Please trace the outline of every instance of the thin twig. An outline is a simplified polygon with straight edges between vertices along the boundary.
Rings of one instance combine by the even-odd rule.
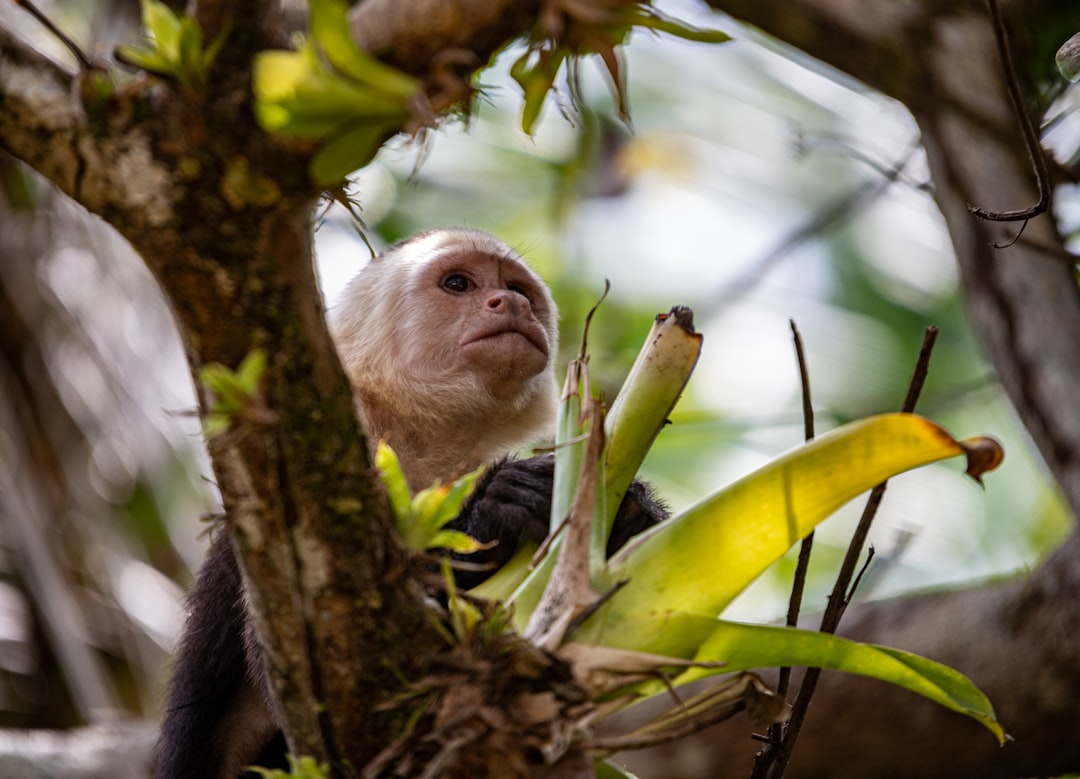
[[[804,132],[801,127],[796,127],[795,152],[800,155],[808,155],[815,152],[832,155],[860,163],[882,176],[891,177],[917,191],[932,194],[932,183],[928,180],[920,180],[898,175],[884,162],[877,159],[859,148],[844,136],[825,133],[815,133],[811,135]]]
[[[862,566],[845,598],[845,609],[851,602],[862,581],[864,576],[868,570],[875,555],[875,549],[873,545],[870,545],[867,552],[867,557]]]
[[[570,621],[565,632],[570,633],[583,623],[594,614],[612,598],[615,594],[629,583],[629,579],[624,579],[617,582],[594,602],[585,609]]]
[[[790,322],[800,377],[803,419],[804,423],[804,440],[808,442],[815,437],[814,415],[812,406],[808,368],[801,334],[793,318]],[[811,532],[802,542],[793,582],[787,615],[787,625],[793,627],[797,625],[804,591],[814,534]],[[790,668],[783,668],[781,672],[778,694],[782,696],[786,694],[790,676]]]
[[[813,545],[814,533],[810,532],[802,541],[792,584],[786,622],[789,627],[797,627]],[[814,418],[811,397],[808,368],[801,334],[795,322],[792,318],[790,322],[800,378],[805,441],[812,441],[815,435]],[[769,726],[768,735],[764,740],[767,746],[756,755],[751,779],[766,778],[777,753],[773,747],[782,740],[784,732],[784,723],[775,723]],[[791,667],[780,667],[776,692],[779,697],[786,698],[791,678]]]
[[[802,438],[807,441],[813,441],[813,405],[810,401],[810,373],[807,363],[806,351],[802,346],[802,336],[793,318],[792,323],[792,335],[795,345],[795,357],[799,367],[799,383],[802,389]],[[806,589],[807,569],[810,565],[810,551],[813,546],[813,532],[803,539],[799,551],[799,561],[795,568],[795,577],[792,583],[792,595],[787,604],[787,626],[794,628],[799,621],[799,610],[802,606],[802,593]],[[780,669],[780,686],[777,690],[780,695],[786,695],[788,679],[791,675],[791,668]]]
[[[882,176],[863,183],[833,203],[825,206],[822,210],[792,232],[758,259],[748,265],[748,270],[723,286],[710,296],[713,309],[719,309],[753,289],[765,277],[768,272],[802,244],[818,238],[829,229],[843,220],[852,218],[856,213],[869,207],[895,183],[912,159],[920,144],[916,138],[899,157],[892,167],[883,172]]]
[[[35,6],[32,0],[14,0],[15,4],[21,7],[29,13],[63,44],[72,54],[79,64],[81,70],[89,70],[94,67],[93,63],[74,40],[60,29],[47,15]]]
[[[884,494],[887,482],[873,488],[848,548],[822,620],[820,631],[824,633],[835,633],[841,618],[847,606],[854,587],[849,588],[871,525]],[[782,740],[776,747],[769,779],[779,779],[783,776],[805,719],[813,695],[821,674],[821,668],[809,668],[804,676],[798,697],[792,707]],[[927,329],[901,411],[913,412],[926,379],[931,354],[938,330],[932,326]]]
[[[1012,106],[1020,124],[1030,162],[1035,171],[1039,197],[1037,204],[1024,209],[1000,212],[986,210],[972,204],[968,204],[969,211],[978,218],[989,221],[1025,221],[1048,211],[1050,199],[1049,177],[1045,157],[1036,131],[1024,104],[1003,18],[996,0],[986,0],[993,26],[997,48],[1000,55],[1005,82]]]
[[[990,246],[997,249],[1002,249],[1009,248],[1015,244],[1022,236],[1029,222],[1026,218],[1021,224],[1021,225],[1015,236],[1005,241],[994,241],[990,243]]]
[[[907,393],[901,407],[901,412],[912,413],[915,408],[929,372],[929,362],[939,329],[935,326],[929,326],[925,332],[924,337]]]
[[[681,739],[731,718],[745,709],[746,705],[742,699],[733,702],[729,708],[721,708],[702,716],[690,719],[681,725],[656,733],[645,735],[608,736],[596,738],[589,745],[597,752],[605,755],[626,750],[637,750],[665,744]]]

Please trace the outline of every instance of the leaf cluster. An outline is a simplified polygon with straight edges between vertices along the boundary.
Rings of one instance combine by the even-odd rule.
[[[688,40],[709,43],[720,43],[731,39],[725,32],[700,29],[663,15],[642,0],[603,0],[599,2],[580,0],[550,0],[545,3],[525,53],[512,64],[510,72],[524,93],[522,124],[523,131],[530,135],[547,95],[551,91],[564,63],[589,54],[599,55],[611,78],[622,117],[628,117],[625,95],[624,70],[616,48],[623,43],[634,28],[666,33]]]
[[[482,547],[478,542],[462,532],[444,529],[445,525],[458,516],[464,502],[471,493],[483,469],[478,469],[449,484],[437,484],[411,495],[400,461],[392,449],[385,441],[381,441],[376,449],[375,462],[379,469],[399,531],[407,548],[421,552],[435,548],[466,553],[476,551]]]
[[[316,184],[327,187],[340,184],[349,173],[367,164],[387,138],[412,123],[415,109],[422,104],[420,81],[379,61],[356,46],[348,31],[348,7],[343,0],[310,0],[310,38],[300,40],[296,51],[276,50],[263,52],[255,57],[253,80],[256,118],[265,130],[318,143],[307,172]]]
[[[259,399],[262,378],[265,374],[267,357],[263,350],[255,349],[246,356],[235,371],[219,363],[211,363],[203,367],[199,373],[200,380],[214,396],[214,402],[204,420],[204,433],[208,437],[221,433],[228,429],[234,421],[246,415],[253,416],[250,412],[261,406]]]
[[[229,25],[225,26],[219,35],[205,49],[202,31],[194,18],[189,14],[179,15],[160,0],[141,0],[142,15],[146,44],[139,46],[118,46],[116,50],[117,59],[124,63],[177,83],[188,96],[200,96],[204,91],[209,70],[228,35]]]
[[[270,769],[254,766],[248,768],[264,779],[329,779],[330,775],[329,764],[325,763],[320,764],[313,758],[309,756],[304,756],[297,758],[290,754],[286,756],[289,763],[289,770],[275,769]]]

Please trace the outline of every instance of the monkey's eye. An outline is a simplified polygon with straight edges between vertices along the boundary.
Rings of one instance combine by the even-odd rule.
[[[515,282],[511,282],[507,284],[507,289],[520,295],[526,298],[526,300],[532,303],[532,296],[528,287],[522,284]]]
[[[467,277],[459,273],[451,273],[442,280],[441,284],[442,288],[450,292],[457,293],[463,293],[468,291],[471,287],[471,283]]]

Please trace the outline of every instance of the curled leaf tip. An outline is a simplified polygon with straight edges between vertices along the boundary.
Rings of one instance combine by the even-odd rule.
[[[994,438],[987,436],[980,436],[959,441],[967,458],[967,467],[965,473],[982,486],[982,475],[997,468],[1004,460],[1004,450],[1001,444]]]

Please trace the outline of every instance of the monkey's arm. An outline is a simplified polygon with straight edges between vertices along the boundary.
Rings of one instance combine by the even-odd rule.
[[[522,539],[541,544],[548,534],[555,458],[548,455],[522,460],[505,459],[492,464],[483,475],[458,517],[448,524],[448,528],[461,531],[481,542],[496,542],[493,547],[466,555],[453,555],[469,567],[455,570],[455,580],[459,587],[467,589],[481,583],[508,561]],[[606,552],[609,558],[632,537],[667,518],[669,512],[655,497],[646,482],[634,481],[617,511]]]
[[[262,666],[253,667],[252,658],[257,656],[245,599],[242,579],[228,534],[221,528],[212,542],[188,599],[188,620],[177,651],[166,710],[156,756],[155,779],[211,779],[237,776],[246,764],[268,765],[259,757],[278,729],[269,707]],[[273,766],[285,768],[284,762]]]

